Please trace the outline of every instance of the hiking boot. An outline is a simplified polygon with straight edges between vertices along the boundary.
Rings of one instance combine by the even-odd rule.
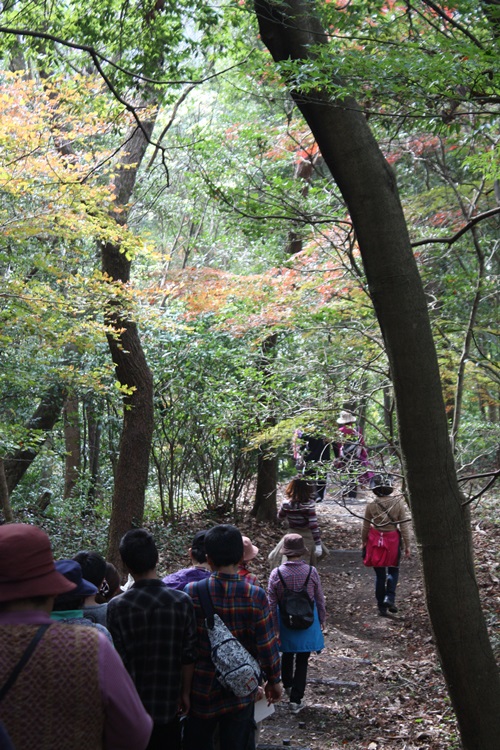
[[[378,609],[379,615],[385,617],[387,617],[387,608],[384,606],[379,606]]]
[[[398,612],[398,608],[393,600],[392,602],[387,596],[384,600],[384,605],[388,610],[388,611],[392,613],[396,613]]]
[[[292,702],[289,703],[289,708],[292,713],[295,714],[299,713],[304,707],[305,709],[305,704],[301,702],[296,703]]]

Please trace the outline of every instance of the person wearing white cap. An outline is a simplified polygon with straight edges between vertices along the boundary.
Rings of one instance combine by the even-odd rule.
[[[349,484],[347,496],[352,498],[356,497],[357,491],[357,483],[368,485],[373,473],[368,469],[369,465],[368,454],[366,449],[362,432],[355,427],[356,417],[353,413],[347,410],[342,410],[337,420],[341,437],[341,441],[338,447],[338,458],[335,464],[336,468],[341,470],[349,476]],[[366,469],[360,472],[360,467],[364,467]]]

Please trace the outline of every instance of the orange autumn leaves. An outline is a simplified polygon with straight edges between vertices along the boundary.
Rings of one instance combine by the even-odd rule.
[[[332,258],[324,255],[319,251],[305,251],[295,256],[284,266],[272,268],[261,274],[240,275],[209,268],[189,268],[172,272],[162,286],[154,295],[183,301],[187,320],[210,314],[217,316],[219,326],[239,336],[252,329],[291,327],[319,312],[325,307],[355,299],[359,291],[353,283],[346,279],[342,268],[334,265]]]
[[[35,80],[16,73],[3,71],[0,75],[0,192],[3,198],[0,208],[0,230],[4,238],[19,242],[33,235],[68,239],[91,238],[119,240],[118,233],[124,234],[109,217],[108,212],[114,201],[109,163],[111,153],[106,136],[116,124],[117,111],[112,118],[96,82],[80,76],[69,79],[57,78]]]

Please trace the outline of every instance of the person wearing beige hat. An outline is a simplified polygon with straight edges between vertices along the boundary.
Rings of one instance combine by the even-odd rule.
[[[152,723],[119,656],[107,639],[93,628],[60,624],[51,621],[50,614],[56,596],[71,593],[77,586],[56,570],[48,536],[42,529],[26,524],[8,524],[0,527],[0,715],[15,748],[29,750],[145,750],[151,733]]]
[[[324,641],[322,629],[326,617],[325,600],[318,571],[307,563],[309,553],[300,534],[291,533],[285,536],[282,551],[288,560],[270,573],[268,587],[268,599],[275,629],[279,633],[280,649],[282,653],[282,677],[284,689],[290,700],[289,707],[292,713],[297,713],[305,707],[303,700],[306,685],[308,662],[311,651],[318,652],[324,648]],[[280,606],[286,589],[297,592],[306,589],[310,601],[314,603],[313,622],[307,628],[293,629],[287,626],[280,615]]]

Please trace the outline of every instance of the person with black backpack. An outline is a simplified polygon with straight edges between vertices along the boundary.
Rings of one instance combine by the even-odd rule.
[[[305,707],[303,700],[306,685],[308,662],[311,651],[318,652],[324,648],[324,641],[322,629],[326,617],[325,600],[318,571],[303,559],[309,556],[301,534],[289,534],[284,537],[283,554],[287,556],[287,561],[271,572],[268,585],[268,598],[275,628],[279,634],[280,648],[282,655],[282,678],[284,689],[290,700],[289,706],[291,713],[297,713]]]

